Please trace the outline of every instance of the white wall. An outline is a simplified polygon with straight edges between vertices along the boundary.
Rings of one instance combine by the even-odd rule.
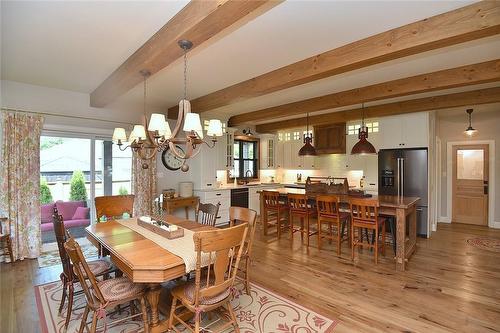
[[[116,103],[107,108],[96,108],[90,107],[90,98],[89,94],[26,84],[18,82],[2,80],[0,89],[1,97],[0,99],[1,107],[38,113],[48,113],[67,116],[101,119],[102,120],[86,120],[74,118],[51,116],[45,116],[45,129],[54,129],[95,134],[104,134],[111,135],[114,127],[127,127],[127,124],[115,123],[112,121],[128,123],[136,123],[142,120],[142,105],[120,105]]]
[[[498,195],[500,188],[500,103],[483,106],[475,106],[473,116],[473,127],[478,130],[477,135],[472,138],[467,138],[463,133],[467,125],[467,116],[464,108],[458,112],[451,111],[438,111],[437,134],[441,141],[441,168],[440,173],[441,177],[440,182],[440,204],[439,213],[442,221],[450,221],[452,217],[447,215],[448,207],[448,197],[452,193],[448,193],[447,174],[447,142],[455,142],[479,140],[493,140],[495,143],[495,166],[493,171],[495,180],[494,184],[496,192],[494,206],[488,208],[494,211],[493,217],[497,227],[500,226],[500,195]]]

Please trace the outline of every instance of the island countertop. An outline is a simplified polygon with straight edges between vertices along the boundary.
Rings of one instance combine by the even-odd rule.
[[[395,208],[408,208],[416,204],[420,199],[419,197],[394,196],[388,195],[374,195],[371,197],[366,197],[366,199],[374,199],[378,200],[381,206]],[[279,188],[277,189],[269,189],[269,191],[277,192],[284,195],[289,194],[306,194],[306,189],[286,188]],[[339,195],[341,202],[348,202],[348,198],[358,198],[360,197],[351,196],[343,194],[344,195]],[[316,193],[310,195],[313,197],[318,194]]]

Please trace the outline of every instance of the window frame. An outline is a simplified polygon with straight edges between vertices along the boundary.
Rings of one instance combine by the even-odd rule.
[[[241,179],[247,179],[244,175],[244,161],[254,161],[254,166],[251,179],[255,180],[259,180],[260,160],[260,138],[252,138],[247,136],[239,135],[234,136],[234,144],[238,143],[238,147],[239,149],[238,153],[241,158],[236,158],[233,151],[233,159],[235,166],[237,161],[239,161],[239,177],[231,177],[231,172],[227,172],[227,177],[228,181],[234,181],[235,178],[238,180]],[[254,159],[242,158],[243,154],[243,142],[250,142],[254,144]]]

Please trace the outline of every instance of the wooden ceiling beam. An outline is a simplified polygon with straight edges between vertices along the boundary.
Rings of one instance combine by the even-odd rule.
[[[286,66],[195,99],[191,101],[193,111],[200,113],[220,107],[260,96],[320,79],[396,59],[493,35],[500,33],[500,1],[482,1],[461,8],[425,19],[366,38]],[[177,105],[169,109],[169,117],[176,115]]]
[[[468,106],[500,102],[500,87],[496,87],[465,92],[409,100],[373,106],[365,107],[364,112],[365,118],[374,118],[401,114],[442,109],[455,107]],[[309,117],[309,125],[319,125],[357,120],[362,118],[363,109],[359,108],[356,109],[334,112]],[[269,133],[290,128],[303,127],[306,122],[306,117],[292,119],[258,125],[256,127],[256,132],[261,133]]]
[[[439,71],[381,83],[331,94],[290,103],[234,116],[229,119],[229,126],[236,126],[257,121],[276,119],[298,114],[302,114],[331,109],[361,103],[432,91],[496,81],[500,81],[500,59],[496,60]]]
[[[177,44],[178,40],[185,39],[192,41],[195,48],[207,40],[215,36],[239,20],[262,8],[260,14],[269,9],[274,5],[281,3],[281,0],[194,0],[190,2],[121,65],[90,94],[90,106],[95,107],[103,107],[108,104],[140,83],[143,79],[139,72],[143,70],[147,70],[154,74],[164,68],[183,55],[183,51]],[[266,3],[270,6],[263,7]]]

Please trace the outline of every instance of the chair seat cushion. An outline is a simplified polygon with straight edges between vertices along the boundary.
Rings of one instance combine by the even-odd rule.
[[[224,300],[229,297],[230,293],[230,289],[226,289],[226,290],[217,295],[209,297],[202,297],[200,300],[200,304],[203,305],[210,305],[218,303]],[[189,301],[189,302],[194,303],[195,291],[196,286],[195,285],[195,281],[191,281],[193,282],[188,282],[187,284],[182,286],[184,289],[184,294]],[[204,286],[204,284],[201,285]]]
[[[89,267],[89,268],[94,275],[99,275],[113,268],[113,266],[108,260],[102,259],[97,259],[99,260],[89,261],[87,263]]]
[[[128,278],[124,277],[119,277],[98,282],[99,289],[100,289],[106,301],[115,301],[122,300],[136,296],[143,292],[145,288],[145,285],[131,282]]]

